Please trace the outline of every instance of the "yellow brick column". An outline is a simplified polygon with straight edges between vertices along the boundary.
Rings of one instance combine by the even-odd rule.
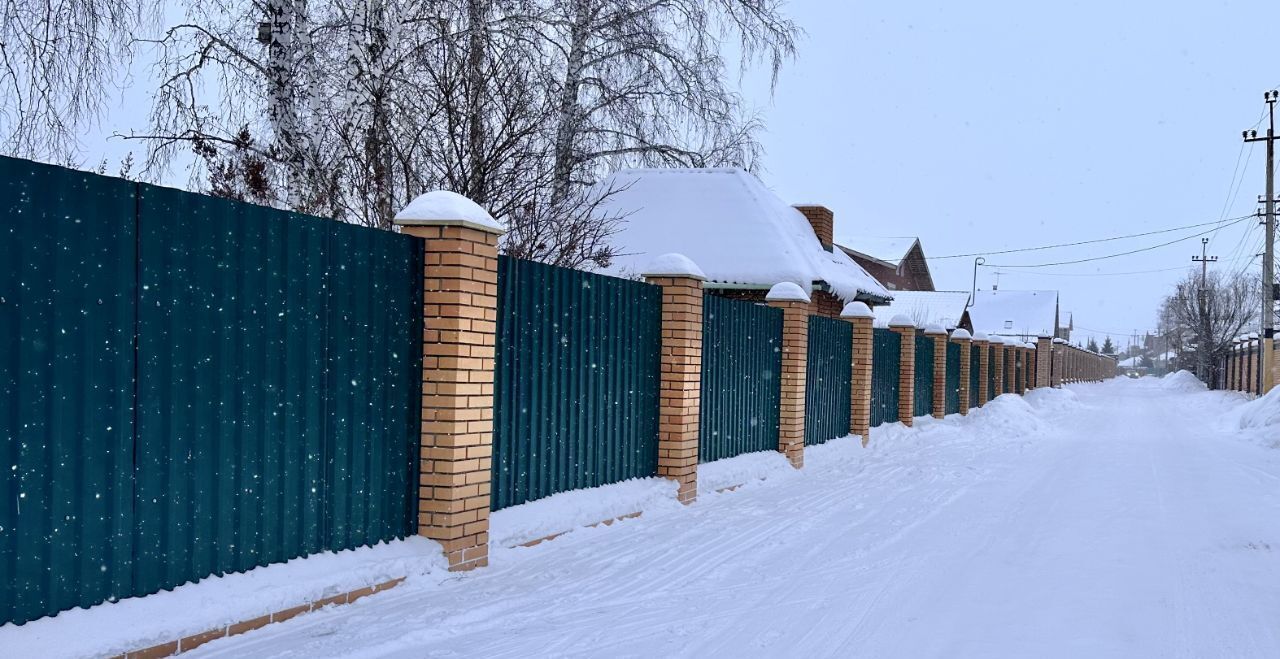
[[[497,240],[505,230],[480,207],[454,193],[436,191],[418,197],[394,218],[404,233],[424,239],[424,309],[422,415],[420,462],[418,534],[440,542],[451,570],[465,570],[487,565],[488,555],[497,297]]]
[[[979,351],[979,390],[978,401],[979,407],[986,405],[990,401],[989,380],[991,371],[990,356],[990,343],[987,335],[982,332],[976,332],[973,336],[972,349]]]
[[[949,340],[959,345],[960,349],[959,382],[958,394],[959,398],[959,411],[961,415],[968,415],[970,408],[971,352],[972,346],[972,337],[968,331],[962,328],[954,330]]]
[[[908,427],[913,426],[914,404],[915,357],[915,341],[916,327],[911,319],[902,315],[894,317],[889,324],[889,329],[899,335],[901,341],[900,354],[899,391],[899,420]]]
[[[1020,342],[1016,347],[1018,361],[1021,365],[1021,369],[1018,370],[1017,391],[1018,395],[1025,395],[1028,388],[1029,352],[1025,343]]]
[[[867,305],[861,302],[851,302],[844,306],[840,317],[852,324],[852,378],[851,382],[850,421],[851,434],[860,436],[863,447],[867,446],[869,439],[870,417],[871,385],[873,362],[873,314]]]
[[[1052,367],[1051,363],[1052,355],[1052,338],[1043,334],[1037,337],[1035,355],[1036,365],[1035,369],[1036,383],[1035,387],[1049,387],[1051,384],[1050,379]]]
[[[1060,388],[1064,381],[1064,370],[1066,366],[1065,353],[1065,341],[1058,338],[1052,339],[1051,363],[1050,386],[1054,388]]]
[[[1002,337],[992,337],[991,342],[995,346],[993,367],[995,376],[994,382],[995,390],[992,394],[992,399],[1002,394],[1004,390],[1005,372],[1005,360],[1006,346]]]
[[[806,382],[808,323],[810,298],[800,286],[791,282],[783,282],[773,286],[765,297],[769,306],[781,309],[783,314],[782,360],[779,443],[778,450],[786,456],[794,468],[803,468],[804,457],[805,386]]]
[[[687,505],[697,498],[697,470],[699,457],[700,407],[703,325],[703,273],[692,261],[680,254],[664,254],[653,261],[644,275],[645,280],[662,288],[658,466],[658,475],[678,482],[678,500]]]
[[[933,341],[934,348],[933,401],[933,417],[939,419],[945,418],[946,412],[946,355],[948,340],[946,330],[939,325],[929,325],[924,331]]]

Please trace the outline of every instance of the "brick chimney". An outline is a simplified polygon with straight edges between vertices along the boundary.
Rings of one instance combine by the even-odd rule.
[[[804,215],[809,222],[814,232],[824,249],[829,251],[833,250],[834,228],[834,215],[832,211],[824,206],[818,205],[798,205],[793,206]]]

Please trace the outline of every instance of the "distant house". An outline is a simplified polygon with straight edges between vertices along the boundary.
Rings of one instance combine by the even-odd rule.
[[[915,237],[880,237],[860,236],[849,245],[838,246],[842,250],[890,290],[935,291],[935,286],[920,241]]]
[[[820,206],[793,207],[780,200],[754,176],[740,169],[672,169],[633,169],[616,172],[600,183],[600,189],[611,191],[598,212],[625,217],[618,231],[611,239],[621,253],[605,271],[620,276],[640,276],[654,257],[675,251],[691,259],[707,275],[706,288],[726,296],[760,301],[776,282],[794,282],[811,294],[813,314],[836,317],[845,303],[857,300],[873,305],[889,302],[890,295],[883,285],[832,244],[834,217],[832,211]]]
[[[973,333],[974,329],[967,307],[970,296],[969,291],[893,291],[894,299],[887,305],[875,308],[874,312],[877,320],[887,322],[897,315],[904,315],[914,321],[917,326],[940,325],[948,330],[960,328]]]
[[[1016,338],[1031,343],[1043,335],[1070,341],[1070,331],[1059,324],[1059,296],[1057,291],[997,290],[975,292],[973,302],[968,311],[975,330],[991,335]]]

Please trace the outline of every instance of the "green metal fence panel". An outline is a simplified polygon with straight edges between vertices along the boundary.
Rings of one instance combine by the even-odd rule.
[[[413,238],[165,188],[141,186],[139,201],[140,290],[135,593],[149,593],[214,574],[235,572],[320,551],[346,549],[412,533],[407,507],[417,505],[412,494],[420,404],[421,268],[421,242]]]
[[[805,399],[805,445],[819,444],[832,439],[848,435],[850,430],[851,381],[852,375],[852,325],[847,321],[811,315],[808,320],[808,343]]]
[[[917,334],[915,338],[915,370],[913,416],[923,416],[932,414],[933,410],[934,376],[934,360],[935,349],[933,337]]]
[[[1013,381],[1009,384],[1008,388],[1010,392],[1016,392],[1018,383],[1021,381],[1022,374],[1025,368],[1023,351],[1019,350],[1013,352],[1014,358]]]
[[[960,412],[960,378],[961,348],[959,344],[948,341],[946,345],[946,371],[945,414],[954,414]]]
[[[783,315],[781,310],[763,305],[731,299],[707,293],[704,297],[699,461],[707,462],[755,451],[777,450],[779,427]]]
[[[988,346],[988,394],[988,400],[994,399],[1001,393],[996,390],[996,376],[997,372],[996,351],[996,346]]]
[[[656,474],[660,359],[661,289],[653,285],[500,256],[498,282],[497,365],[495,392],[492,507],[496,510],[560,492]]]
[[[132,566],[132,521],[133,404],[136,236],[132,220],[134,185],[125,181],[0,157],[0,356],[0,449],[3,453],[0,488],[0,623],[20,623],[71,608],[129,595]]]
[[[873,352],[871,406],[871,426],[875,427],[885,423],[896,422],[899,418],[899,377],[901,358],[901,335],[884,328],[874,328],[873,333]]]
[[[979,346],[972,345],[970,352],[969,392],[970,408],[975,408],[979,407],[980,397],[981,356],[982,352]]]

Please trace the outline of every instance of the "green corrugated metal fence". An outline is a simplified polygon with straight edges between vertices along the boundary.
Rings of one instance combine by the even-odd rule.
[[[820,444],[830,439],[847,436],[850,430],[851,383],[852,369],[852,325],[846,321],[811,315],[808,320],[808,352],[806,371],[805,408],[805,445]]]
[[[933,410],[934,375],[934,358],[935,350],[933,337],[921,334],[917,334],[915,338],[915,370],[913,416],[923,416],[932,414]]]
[[[763,305],[731,299],[708,293],[704,295],[699,460],[707,462],[755,451],[776,450],[778,446],[780,401],[781,345],[783,315],[781,310]]]
[[[946,371],[945,414],[954,414],[960,412],[960,378],[961,348],[959,344],[948,341],[946,345]]]
[[[996,389],[996,382],[997,364],[995,355],[996,353],[996,347],[993,345],[988,345],[988,400],[992,400],[1000,394]]]
[[[1014,365],[1013,374],[1014,378],[1009,387],[1010,392],[1016,392],[1018,383],[1025,368],[1023,351],[1019,350],[1014,350]]]
[[[874,328],[873,333],[873,350],[871,406],[871,426],[875,427],[884,423],[890,423],[899,420],[899,377],[901,358],[901,335],[884,328]]]
[[[498,279],[498,306],[492,508],[496,510],[560,492],[656,474],[660,360],[661,289],[653,285],[500,256]]]
[[[418,239],[235,202],[4,159],[0,207],[17,240],[4,248],[23,252],[17,272],[26,283],[20,292],[0,278],[0,327],[43,351],[47,368],[8,360],[0,365],[0,383],[22,382],[23,391],[59,404],[0,411],[8,451],[24,453],[6,482],[7,500],[25,501],[36,493],[47,503],[6,510],[0,547],[0,570],[9,571],[18,587],[0,594],[0,619],[19,622],[80,605],[139,594],[321,551],[348,548],[411,534],[416,522],[416,449],[420,426],[422,246]],[[32,290],[41,270],[83,280]],[[45,324],[20,317],[56,307],[67,317]],[[7,429],[34,421],[45,429],[20,438]]]
[[[972,345],[970,350],[969,395],[971,408],[978,408],[980,399],[981,351],[980,346]]]

